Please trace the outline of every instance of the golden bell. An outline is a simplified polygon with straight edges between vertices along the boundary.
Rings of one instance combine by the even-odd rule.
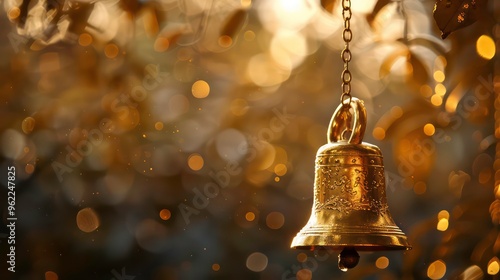
[[[313,250],[318,247],[322,247],[337,250],[343,250],[339,257],[339,267],[344,271],[355,266],[359,260],[359,256],[356,251],[395,250],[406,250],[411,249],[404,234],[394,222],[388,208],[386,195],[383,159],[380,149],[376,146],[362,141],[366,124],[366,112],[363,102],[357,98],[351,97],[348,103],[342,102],[333,114],[328,131],[328,143],[319,148],[316,158],[315,180],[314,187],[314,203],[309,221],[293,240],[291,247],[297,249],[306,249]]]

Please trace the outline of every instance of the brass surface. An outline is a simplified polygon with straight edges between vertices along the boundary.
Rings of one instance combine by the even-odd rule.
[[[362,101],[353,97],[349,107],[342,103],[333,114],[328,133],[328,143],[319,148],[316,157],[316,163],[314,189],[314,201],[310,218],[306,225],[293,240],[291,247],[299,249],[313,249],[317,247],[327,247],[340,250],[346,247],[351,247],[361,251],[374,250],[398,250],[410,249],[406,236],[394,222],[389,211],[387,203],[383,159],[380,149],[376,146],[362,141],[363,136],[366,125],[366,112]]]

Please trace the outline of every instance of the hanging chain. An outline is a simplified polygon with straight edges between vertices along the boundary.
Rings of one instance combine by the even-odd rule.
[[[351,84],[350,84],[352,76],[349,70],[349,63],[352,57],[351,52],[349,48],[349,44],[352,39],[352,32],[350,26],[350,20],[352,15],[351,8],[351,0],[342,0],[342,14],[344,22],[344,27],[342,37],[345,43],[345,48],[342,50],[341,57],[344,63],[344,69],[341,76],[342,80],[342,88],[341,103],[348,106],[351,102]]]

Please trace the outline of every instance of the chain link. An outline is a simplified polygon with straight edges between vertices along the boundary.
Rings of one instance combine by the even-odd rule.
[[[342,37],[345,43],[345,46],[341,54],[341,57],[344,63],[344,69],[341,76],[342,80],[342,88],[341,103],[348,106],[351,102],[351,84],[350,84],[352,77],[351,73],[349,70],[349,63],[351,60],[352,56],[351,52],[349,48],[349,44],[352,39],[352,32],[350,26],[350,20],[352,15],[351,8],[351,0],[342,0],[342,14],[344,22],[344,27]]]

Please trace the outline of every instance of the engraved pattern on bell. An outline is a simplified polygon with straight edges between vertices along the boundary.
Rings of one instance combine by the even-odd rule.
[[[318,155],[316,163],[316,176],[315,181],[317,185],[314,207],[315,211],[332,210],[347,214],[353,210],[366,210],[381,214],[387,210],[387,205],[385,195],[385,177],[381,166],[382,161],[381,157],[377,159],[369,159],[374,156],[354,155],[338,155]]]

